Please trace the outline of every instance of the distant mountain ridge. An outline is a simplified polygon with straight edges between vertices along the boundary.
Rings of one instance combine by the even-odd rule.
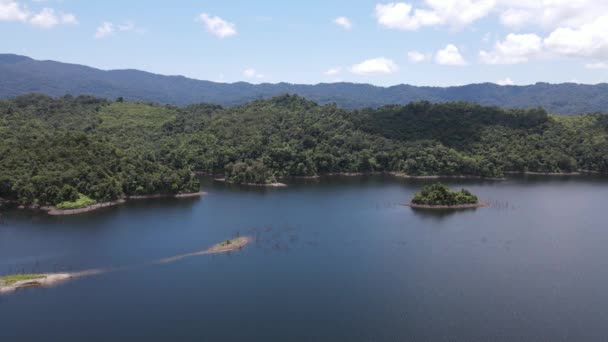
[[[0,54],[0,98],[9,98],[33,92],[55,96],[87,94],[112,99],[119,97],[132,101],[146,101],[177,105],[184,105],[203,102],[227,106],[240,105],[259,98],[268,98],[285,93],[297,94],[320,104],[334,103],[346,108],[376,107],[389,104],[406,104],[413,101],[424,100],[434,102],[463,101],[514,108],[544,107],[549,112],[559,114],[574,114],[594,112],[608,112],[608,84],[588,85],[570,83],[556,84],[540,83],[524,86],[501,86],[489,83],[450,87],[421,87],[402,84],[389,87],[380,87],[367,84],[343,83],[323,83],[312,85],[281,83],[274,84],[222,83],[193,79],[180,76],[166,76],[133,69],[107,71],[81,65],[49,61],[40,61],[24,56],[9,54]]]

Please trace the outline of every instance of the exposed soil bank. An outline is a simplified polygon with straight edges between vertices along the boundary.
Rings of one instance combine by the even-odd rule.
[[[352,177],[357,176],[380,175],[389,175],[401,178],[416,179],[474,179],[497,180],[504,180],[507,178],[487,177],[467,175],[437,175],[419,176],[409,175],[404,173],[398,172],[336,172],[334,173],[324,173],[319,175],[307,176],[291,176],[279,177],[285,179],[316,179],[327,176],[339,176]]]
[[[40,209],[47,211],[48,214],[56,216],[63,215],[72,215],[79,214],[92,211],[99,209],[113,206],[125,203],[125,199],[119,199],[114,201],[108,202],[98,203],[81,208],[71,209],[59,209],[55,207],[41,207]]]
[[[64,273],[50,273],[34,274],[27,279],[15,281],[9,284],[4,282],[0,276],[0,295],[11,293],[17,290],[30,287],[48,287],[60,284],[76,278],[101,274],[110,272],[130,270],[134,267],[119,267],[121,268],[103,269],[91,269],[78,272]],[[188,257],[212,254],[226,253],[239,250],[254,240],[247,236],[242,236],[233,239],[224,241],[204,250],[170,257],[155,261],[148,265],[163,264],[175,262]]]
[[[404,204],[402,205],[417,209],[464,209],[477,208],[486,207],[490,206],[490,203],[484,201],[480,201],[477,203],[473,204],[451,205],[427,205],[411,203]]]
[[[222,182],[230,184],[234,184],[250,186],[271,187],[285,187],[288,185],[286,184],[277,182],[271,183],[262,184],[260,183],[238,183],[231,181],[227,180],[224,178],[214,178],[214,181]]]
[[[240,249],[244,247],[252,241],[252,238],[247,236],[242,236],[231,240],[227,240],[223,242],[217,244],[207,249],[190,253],[183,254],[171,257],[158,260],[155,264],[163,264],[175,262],[188,257],[204,255],[209,254],[214,254],[225,253],[235,251]]]
[[[98,203],[81,208],[71,209],[59,209],[53,206],[40,207],[39,209],[47,211],[48,214],[56,216],[63,215],[74,215],[93,211],[99,209],[113,206],[125,203],[128,200],[146,199],[165,198],[183,198],[198,197],[208,194],[202,191],[200,192],[169,194],[159,194],[141,195],[127,196],[124,198],[109,202]]]
[[[181,193],[175,194],[157,194],[141,195],[137,195],[127,196],[126,199],[147,199],[168,198],[180,198],[197,197],[205,195],[208,193],[200,191],[202,192]]]
[[[69,280],[73,276],[69,273],[56,273],[54,274],[40,274],[39,278],[23,280],[15,282],[9,285],[0,285],[0,295],[3,294],[13,292],[19,289],[30,287],[46,287],[55,285]]]
[[[591,173],[596,174],[596,172],[571,172],[553,173],[545,172],[547,173],[541,172],[534,172],[528,171],[524,172],[514,171],[505,171],[506,174],[510,174],[531,175],[552,176],[578,176],[583,175],[587,173]]]

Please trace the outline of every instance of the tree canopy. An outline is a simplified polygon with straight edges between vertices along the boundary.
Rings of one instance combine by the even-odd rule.
[[[295,95],[283,95],[267,100],[256,100],[245,105],[226,108],[217,105],[201,104],[179,107],[149,103],[104,100],[88,96],[66,96],[58,98],[32,94],[0,101],[0,197],[24,203],[53,204],[74,201],[83,195],[97,201],[111,200],[127,195],[196,191],[200,185],[193,171],[225,175],[228,180],[239,183],[270,183],[281,177],[306,176],[343,172],[395,172],[414,176],[443,175],[447,176],[466,175],[489,177],[503,176],[506,171],[567,172],[582,170],[608,172],[608,115],[590,114],[567,117],[551,116],[542,109],[516,110],[458,102],[437,104],[417,102],[403,106],[395,105],[350,111],[332,104],[320,105]]]

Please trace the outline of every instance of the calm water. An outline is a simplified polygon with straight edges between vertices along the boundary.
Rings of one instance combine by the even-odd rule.
[[[0,340],[105,341],[123,339],[146,341],[188,340],[309,341],[385,341],[408,340],[437,341],[597,341],[608,339],[608,178],[514,178],[503,182],[450,180],[449,185],[464,186],[495,205],[491,208],[453,212],[420,212],[401,206],[424,182],[378,176],[298,181],[283,189],[253,189],[203,182],[209,195],[201,199],[140,201],[81,216],[56,218],[22,211],[3,212],[0,228],[0,274],[131,266],[135,268],[75,280],[53,288],[28,289],[0,298]],[[167,265],[145,266],[152,260],[203,249],[237,234],[256,235],[257,242],[233,254],[198,256]]]

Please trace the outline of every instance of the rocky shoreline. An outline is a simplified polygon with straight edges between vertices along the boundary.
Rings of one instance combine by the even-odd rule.
[[[477,203],[472,204],[452,205],[427,205],[411,203],[407,203],[402,205],[417,209],[469,209],[474,208],[489,207],[490,203],[484,201],[480,201]]]

